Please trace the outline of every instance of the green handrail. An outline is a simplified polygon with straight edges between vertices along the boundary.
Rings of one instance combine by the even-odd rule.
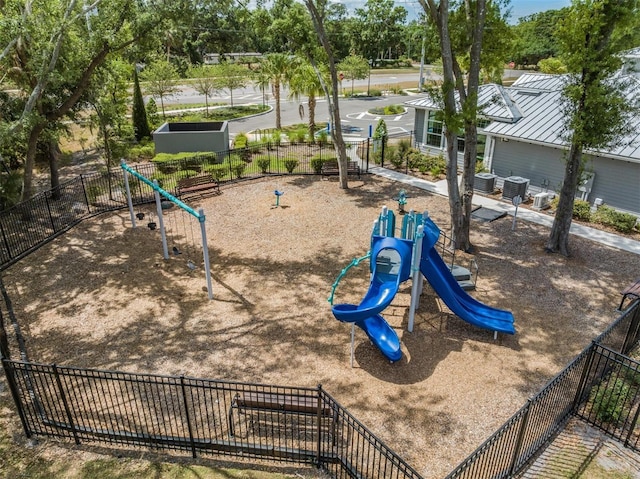
[[[329,303],[332,305],[336,288],[341,280],[346,274],[349,269],[357,265],[364,260],[371,258],[371,250],[366,255],[359,258],[354,258],[351,262],[347,267],[343,268],[336,280],[333,284],[330,296],[328,298]]]

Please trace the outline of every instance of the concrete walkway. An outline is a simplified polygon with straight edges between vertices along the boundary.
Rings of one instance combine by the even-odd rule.
[[[610,233],[573,222],[569,231],[573,234],[615,248],[640,255],[640,242],[626,237]],[[434,183],[395,171],[376,166],[369,166],[369,172],[382,177],[444,196],[448,195],[446,179]],[[473,204],[506,213],[513,216],[516,208],[509,203],[479,195],[474,193]],[[553,221],[553,216],[525,208],[518,208],[517,220],[523,220],[551,228]]]

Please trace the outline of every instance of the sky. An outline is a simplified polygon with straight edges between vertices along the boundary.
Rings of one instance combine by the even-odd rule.
[[[553,9],[559,9],[565,7],[570,6],[571,2],[570,0],[511,0],[511,6],[512,12],[510,21],[515,24],[519,18],[535,13]]]
[[[519,18],[535,13],[552,9],[559,9],[570,5],[572,0],[511,0],[511,12],[510,23],[515,24]],[[414,19],[422,12],[422,8],[417,0],[395,0],[395,3],[406,8],[408,12],[408,20]],[[364,6],[366,0],[334,0],[345,4],[351,13],[356,8]]]

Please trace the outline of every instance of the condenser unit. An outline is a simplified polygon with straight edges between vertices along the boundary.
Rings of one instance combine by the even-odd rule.
[[[489,173],[476,173],[474,180],[474,190],[484,193],[489,194],[493,193],[495,187],[496,175]]]
[[[526,200],[526,194],[529,182],[529,179],[524,178],[516,176],[510,176],[512,177],[505,178],[503,188],[502,199],[506,199],[511,200],[517,196],[520,196],[522,200]]]
[[[539,210],[547,209],[550,205],[550,193],[542,192],[534,195],[534,199],[533,208]]]

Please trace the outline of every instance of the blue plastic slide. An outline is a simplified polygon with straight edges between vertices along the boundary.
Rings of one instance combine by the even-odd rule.
[[[478,301],[466,293],[460,286],[435,248],[440,232],[438,228],[429,217],[424,217],[424,228],[425,236],[423,242],[420,270],[435,291],[442,299],[452,312],[465,321],[481,328],[515,335],[514,318],[511,312],[491,307]]]
[[[401,359],[400,341],[396,332],[379,313],[389,306],[396,294],[401,283],[409,278],[411,273],[412,241],[390,237],[374,236],[372,240],[371,260],[372,270],[372,275],[369,289],[359,305],[345,304],[337,304],[332,307],[333,315],[340,321],[354,323],[365,332],[373,344],[377,346],[384,356],[393,362]]]

